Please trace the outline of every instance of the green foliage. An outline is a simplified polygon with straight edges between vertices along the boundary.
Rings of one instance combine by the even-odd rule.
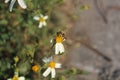
[[[21,9],[16,1],[15,5],[13,7],[13,11],[11,12],[9,12],[9,6],[10,2],[7,4],[4,3],[4,0],[1,0],[0,3],[0,80],[5,80],[8,78],[13,77],[15,71],[18,70],[19,74],[25,76],[26,78],[26,80],[44,80],[44,79],[40,73],[42,73],[42,71],[44,68],[44,66],[41,61],[41,58],[45,56],[48,56],[51,46],[49,42],[50,42],[50,40],[57,31],[63,28],[64,27],[57,27],[58,25],[61,26],[60,20],[59,19],[56,15],[54,9],[60,5],[58,4],[62,4],[63,0],[25,0],[25,2],[27,5],[27,9]],[[47,26],[44,27],[40,29],[38,26],[39,22],[36,21],[32,18],[41,14],[48,15],[49,17],[49,19],[47,21]],[[38,73],[34,73],[31,69],[33,65],[38,64],[39,64],[39,66],[43,66],[39,72]],[[61,77],[61,74],[59,78],[58,76],[58,80],[65,80],[65,76],[62,75]],[[71,73],[70,71],[70,74],[77,74],[75,69],[73,69]],[[18,56],[19,60],[17,63],[14,59],[15,56]],[[49,76],[48,79],[50,79]],[[52,25],[54,26],[49,26]],[[6,73],[7,71],[7,75]]]

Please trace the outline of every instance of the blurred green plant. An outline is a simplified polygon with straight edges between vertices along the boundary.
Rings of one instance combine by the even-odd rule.
[[[58,25],[60,26],[64,26],[59,22],[61,22],[57,15],[55,11],[55,7],[59,7],[59,5],[65,0],[25,0],[26,6],[27,4],[27,9],[24,10],[20,8],[20,6],[16,5],[19,3],[15,3],[15,4],[13,7],[13,11],[11,12],[9,12],[9,6],[10,2],[7,4],[4,3],[4,0],[0,0],[0,80],[5,80],[9,78],[14,76],[16,71],[20,73],[18,74],[25,76],[26,80],[46,80],[46,79],[50,80],[54,80],[49,77],[45,78],[41,76],[43,75],[39,74],[44,72],[42,71],[45,70],[44,65],[42,61],[42,59],[44,56],[48,56],[52,50],[50,50],[51,44],[50,45],[50,40],[55,33],[59,30],[61,30],[65,28],[63,27],[57,27]],[[49,16],[47,23],[48,25],[40,29],[39,30],[37,21],[34,20],[33,17],[40,14],[44,14]],[[65,75],[61,74],[55,79],[58,80],[65,80],[65,76],[69,73],[65,73]],[[78,74],[74,68],[71,73],[70,71],[70,76],[76,74]],[[38,65],[40,69],[38,71]]]

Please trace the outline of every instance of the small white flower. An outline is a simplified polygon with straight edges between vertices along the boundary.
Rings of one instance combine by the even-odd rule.
[[[41,13],[40,17],[38,16],[34,16],[34,18],[32,19],[39,21],[39,26],[37,27],[42,28],[42,26],[46,26],[47,25],[46,21],[48,18],[48,16],[43,16]]]
[[[6,79],[9,80],[25,80],[25,77],[21,76],[22,77],[18,77],[18,72],[15,72],[15,76],[14,74],[13,78]]]
[[[62,43],[64,40],[62,36],[57,36],[56,39],[55,50],[55,54],[59,54],[64,53],[65,49],[64,51],[64,47]]]
[[[47,77],[51,72],[51,78],[55,78],[56,74],[55,68],[61,68],[61,64],[60,63],[56,63],[53,61],[52,60],[49,64],[49,66],[43,74],[44,77]]]
[[[20,5],[21,8],[26,9],[27,7],[24,1],[25,0],[17,0],[19,5]],[[13,5],[15,4],[16,0],[11,0],[10,4],[9,9],[11,13],[12,11]],[[5,0],[5,3],[8,3],[10,0]]]

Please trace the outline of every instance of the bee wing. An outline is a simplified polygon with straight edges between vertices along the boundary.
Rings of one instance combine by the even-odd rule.
[[[62,33],[63,41],[65,41],[67,39],[64,33]]]

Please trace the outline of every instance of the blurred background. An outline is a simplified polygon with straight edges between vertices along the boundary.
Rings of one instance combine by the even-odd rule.
[[[1,0],[0,3],[0,80],[6,80],[14,75],[14,68],[16,68],[14,65],[15,62],[13,57],[18,56],[20,61],[17,63],[17,67],[19,70],[20,75],[26,76],[26,80],[51,80],[48,78],[44,79],[40,74],[34,73],[31,69],[33,65],[40,65],[42,68],[43,62],[42,64],[41,59],[45,56],[49,56],[50,53],[54,54],[54,49],[50,50],[51,45],[50,40],[56,36],[56,32],[60,31],[64,32],[67,38],[63,44],[65,45],[65,54],[56,57],[56,61],[57,60],[62,63],[63,67],[62,69],[58,70],[57,77],[55,80],[120,80],[120,38],[119,32],[120,28],[120,1],[118,0],[62,0],[34,0],[36,1],[30,0],[24,0],[28,7],[25,10],[20,8],[17,1],[13,7],[13,11],[9,12],[9,3],[5,4],[3,0]],[[50,17],[47,21],[47,26],[42,28],[38,28],[38,22],[33,19],[33,17],[40,14],[47,15]],[[41,70],[39,73],[43,72]]]

